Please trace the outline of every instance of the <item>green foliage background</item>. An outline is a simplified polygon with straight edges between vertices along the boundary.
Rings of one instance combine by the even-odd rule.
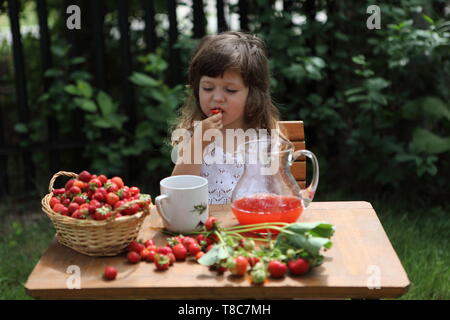
[[[443,1],[401,0],[381,3],[381,29],[370,30],[366,27],[368,1],[292,1],[291,11],[276,11],[264,1],[249,1],[249,30],[263,38],[267,44],[273,79],[273,99],[280,109],[283,120],[303,120],[305,124],[307,147],[318,155],[321,168],[320,189],[324,191],[340,188],[348,193],[397,193],[406,199],[425,201],[442,201],[446,192],[446,180],[449,175],[450,127],[449,85],[450,81],[450,24],[442,6]],[[82,157],[91,171],[127,177],[130,159],[137,159],[138,179],[131,182],[148,188],[149,192],[158,192],[158,181],[171,173],[170,148],[167,143],[169,123],[173,121],[186,93],[183,84],[172,87],[167,86],[169,53],[167,30],[158,25],[158,50],[151,54],[146,53],[142,31],[131,31],[134,74],[128,79],[134,84],[137,109],[137,124],[135,128],[126,128],[130,117],[121,108],[121,82],[119,67],[118,41],[109,36],[105,37],[108,91],[95,88],[92,72],[92,57],[88,46],[82,48],[80,56],[69,59],[70,48],[64,38],[64,17],[51,9],[62,5],[57,1],[50,1],[52,47],[55,64],[45,75],[53,81],[50,90],[44,92],[41,78],[40,61],[34,54],[38,49],[38,40],[29,35],[23,39],[26,60],[32,122],[20,123],[14,110],[15,99],[13,94],[0,94],[2,114],[11,125],[6,128],[7,136],[25,148],[48,140],[46,119],[50,114],[56,117],[60,130],[59,141],[73,141],[83,134],[86,145],[75,154],[61,150],[62,162],[68,170],[75,170],[74,159]],[[5,71],[0,76],[0,83],[3,88],[13,88],[11,48],[4,42],[0,47],[0,64]],[[33,158],[39,169],[36,187],[40,194],[44,194],[49,176],[49,158],[46,152],[34,152]],[[183,67],[187,69],[189,57],[198,40],[181,30],[178,45]],[[117,24],[117,14],[111,6],[105,18],[105,35]],[[131,17],[142,20],[140,5],[132,2]],[[73,129],[71,119],[78,112],[83,117],[82,127]],[[301,15],[306,19],[301,23],[293,23],[291,17]],[[318,21],[315,17],[318,12],[327,14],[326,21]],[[157,12],[165,14],[165,6],[157,1]],[[230,7],[231,12],[239,12],[236,4]]]

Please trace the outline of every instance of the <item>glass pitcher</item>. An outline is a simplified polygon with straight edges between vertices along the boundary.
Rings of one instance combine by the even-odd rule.
[[[239,145],[236,158],[243,162],[245,168],[243,174],[233,190],[231,197],[231,209],[241,225],[271,222],[282,222],[293,223],[298,219],[303,211],[313,199],[319,180],[319,166],[316,156],[308,150],[302,150],[294,151],[294,144],[278,136],[278,138],[254,140]],[[301,155],[311,159],[313,164],[313,175],[311,183],[306,189],[301,189],[291,173],[291,165]]]

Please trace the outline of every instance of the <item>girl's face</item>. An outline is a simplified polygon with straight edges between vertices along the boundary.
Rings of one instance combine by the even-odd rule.
[[[214,77],[202,76],[199,85],[199,97],[201,109],[205,115],[210,116],[212,115],[212,110],[218,108],[222,110],[222,122],[224,128],[243,128],[244,122],[244,112],[249,89],[244,83],[240,72],[233,70],[226,70],[222,77]]]

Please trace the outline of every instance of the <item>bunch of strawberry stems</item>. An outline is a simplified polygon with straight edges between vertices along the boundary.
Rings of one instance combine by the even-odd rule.
[[[231,227],[225,228],[215,228],[212,230],[183,233],[186,235],[215,234],[222,243],[224,242],[221,232],[233,238],[244,239],[242,238],[249,239],[256,241],[271,242],[271,234],[270,230],[276,231],[280,233],[289,233],[294,234],[285,228],[291,224],[283,222],[271,222],[269,223],[264,223],[244,225],[239,225]],[[246,233],[250,233],[253,232],[260,234],[265,233],[267,234],[267,238],[263,238],[245,237],[241,234]],[[168,234],[175,235],[175,233],[164,231]]]

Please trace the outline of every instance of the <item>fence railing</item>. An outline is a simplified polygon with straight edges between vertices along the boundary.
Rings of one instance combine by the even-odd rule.
[[[24,149],[15,141],[10,141],[4,131],[11,126],[7,117],[0,114],[0,197],[11,192],[11,180],[21,181],[20,191],[29,192],[34,188],[33,183],[35,179],[36,171],[32,157],[33,152],[48,152],[50,174],[62,169],[59,151],[64,150],[78,151],[82,149],[86,141],[83,135],[78,135],[76,139],[62,142],[58,137],[59,125],[54,116],[48,116],[45,127],[48,131],[48,141],[33,144]],[[16,0],[0,0],[0,8],[7,7],[12,43],[16,108],[12,110],[3,110],[3,112],[16,112],[18,121],[26,125],[30,122],[30,107],[26,69],[27,60],[24,59],[24,51],[20,29],[20,15],[24,1]],[[77,5],[81,9],[83,21],[87,19],[92,39],[92,44],[89,54],[91,65],[91,72],[95,86],[106,91],[107,83],[105,76],[105,37],[109,36],[104,33],[105,13],[105,0],[61,0],[61,8],[57,8],[62,15],[67,16],[66,8],[71,5]],[[134,58],[131,51],[129,13],[131,1],[127,0],[108,1],[109,8],[113,2],[117,13],[117,25],[120,32],[120,69],[122,81],[121,108],[128,115],[127,128],[132,130],[136,124],[135,96],[133,85],[128,79],[132,72],[132,62]],[[45,0],[36,0],[35,5],[39,28],[39,57],[42,80],[42,87],[45,93],[51,86],[51,79],[44,75],[47,70],[52,68],[54,64],[51,48],[51,37],[49,29],[49,9],[49,2]],[[176,0],[166,0],[165,2],[169,25],[167,32],[169,52],[168,82],[171,86],[180,83],[182,75],[179,52],[175,45],[179,36]],[[144,38],[147,53],[154,52],[158,46],[155,0],[140,0],[132,3],[141,5],[145,25]],[[192,0],[192,36],[199,39],[206,34],[204,0]],[[217,32],[229,30],[224,8],[230,4],[225,0],[215,0],[217,19]],[[68,30],[64,32],[71,49],[69,53],[72,58],[78,56],[82,48],[91,44],[81,43],[77,40],[77,30]],[[247,1],[240,0],[239,4],[240,30],[247,30]],[[72,128],[81,128],[83,123],[83,113],[78,111],[72,114]],[[21,172],[13,172],[9,167],[12,157],[20,161],[21,165],[15,167]],[[77,162],[79,168],[84,168],[83,158]],[[26,140],[26,132],[19,137]]]

